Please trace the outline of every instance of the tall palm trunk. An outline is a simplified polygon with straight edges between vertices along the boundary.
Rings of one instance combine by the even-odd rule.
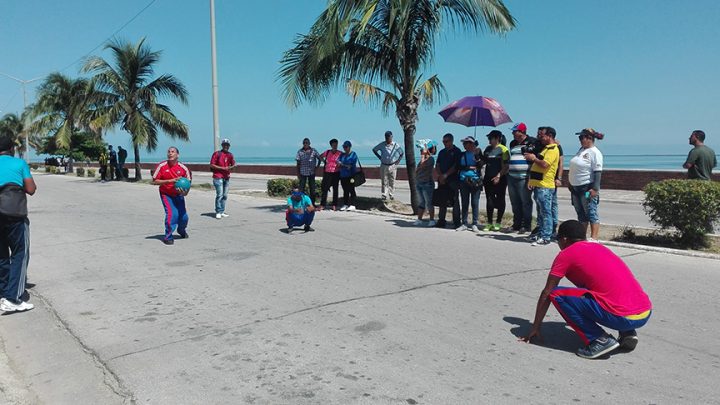
[[[135,180],[138,181],[142,179],[141,172],[140,160],[140,156],[139,145],[135,143],[133,144],[134,154],[135,176]]]
[[[417,213],[418,207],[418,197],[416,187],[416,161],[415,154],[414,137],[416,130],[416,123],[418,118],[417,114],[417,110],[419,103],[419,99],[414,95],[409,97],[405,97],[399,101],[396,114],[403,129],[406,167],[410,191],[411,203],[413,213]]]

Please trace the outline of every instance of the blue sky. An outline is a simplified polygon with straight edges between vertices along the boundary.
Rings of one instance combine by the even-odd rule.
[[[576,131],[589,126],[606,133],[606,139],[597,144],[607,154],[688,153],[687,138],[692,129],[705,129],[710,146],[720,151],[720,80],[717,73],[720,65],[720,2],[713,0],[674,1],[666,0],[545,1],[507,0],[506,4],[518,21],[518,28],[504,37],[449,33],[438,40],[435,61],[428,74],[437,73],[449,91],[448,99],[429,109],[421,108],[416,137],[437,139],[447,131],[459,136],[472,134],[472,128],[445,123],[436,112],[449,102],[467,95],[488,95],[500,101],[514,120],[526,122],[531,129],[544,125],[554,126],[563,145],[577,146]],[[386,129],[402,134],[395,116],[384,117],[378,109],[353,103],[341,88],[321,106],[305,105],[291,112],[284,104],[276,74],[282,53],[290,47],[296,33],[305,32],[324,7],[325,1],[271,0],[260,2],[216,0],[221,137],[233,139],[233,151],[241,157],[291,155],[305,136],[321,149],[330,138],[352,139],[359,153],[368,155],[370,146],[380,141]],[[75,77],[82,63],[75,63],[150,3],[150,0],[127,0],[122,2],[69,0],[61,2],[30,0],[1,0],[0,5],[0,72],[28,80],[59,70]],[[191,143],[179,145],[183,156],[205,156],[212,152],[212,109],[211,98],[208,1],[181,1],[157,0],[116,36],[134,41],[144,36],[152,48],[164,51],[157,73],[171,73],[184,82],[190,93],[189,106],[172,104],[175,112],[191,129]],[[0,114],[21,111],[23,103],[20,84],[0,76]],[[108,134],[108,142],[129,147],[129,136],[121,132]],[[166,147],[176,142],[163,137],[158,150],[142,157],[153,158],[163,155]],[[28,85],[28,99],[32,101],[37,82]],[[91,54],[106,56],[101,47]],[[478,128],[478,135],[487,133],[489,128]],[[510,124],[499,127],[507,134]]]

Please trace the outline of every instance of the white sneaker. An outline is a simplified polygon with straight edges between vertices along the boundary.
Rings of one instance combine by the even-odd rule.
[[[430,220],[427,225],[429,227],[433,227],[438,223],[434,220]]]
[[[22,301],[21,300],[19,304],[15,304],[8,300],[3,297],[0,301],[0,311],[7,312],[19,312],[31,310],[34,308],[34,305],[30,303]]]
[[[218,213],[215,215],[216,220],[217,219],[221,219],[222,218],[222,214]]]
[[[541,239],[543,238],[538,238],[537,240],[531,243],[532,248],[533,247],[546,246],[550,244],[551,243],[549,240]]]
[[[468,227],[464,225],[461,225],[454,230],[459,231],[465,231],[469,229]]]
[[[477,225],[472,225],[471,231],[477,233],[481,232],[480,231]]]
[[[423,221],[419,219],[418,219],[413,222],[414,227],[415,226],[421,226],[423,225]]]
[[[346,205],[344,205],[338,210],[342,211],[346,211],[348,208],[348,206]]]
[[[225,218],[223,217],[229,217],[229,214],[223,213],[221,213],[221,217]]]
[[[596,239],[590,238],[588,238],[587,241],[593,243],[600,243],[600,241]]]
[[[353,205],[350,205],[347,209],[347,211],[355,211],[356,209],[357,208]]]

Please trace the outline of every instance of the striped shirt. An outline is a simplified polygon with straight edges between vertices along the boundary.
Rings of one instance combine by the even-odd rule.
[[[520,143],[514,140],[510,144],[509,151],[510,155],[508,176],[515,178],[522,179],[527,178],[528,172],[532,164],[526,160],[522,152],[522,148],[530,144],[536,143],[536,139],[532,137],[528,136]]]

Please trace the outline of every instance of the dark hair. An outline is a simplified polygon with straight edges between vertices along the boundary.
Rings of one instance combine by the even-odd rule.
[[[576,220],[568,220],[561,223],[558,229],[557,236],[559,238],[566,238],[575,241],[579,241],[586,240],[586,230],[583,224]]]
[[[338,140],[334,138],[330,140],[329,143],[331,146],[334,142],[336,145],[338,142]]]
[[[384,137],[393,136],[392,132],[388,130],[389,131],[386,131],[384,135],[386,136]]]
[[[169,150],[170,149],[175,149],[175,150],[178,154],[180,153],[178,148],[175,146],[171,146],[167,149]]]
[[[553,127],[545,126],[543,127],[539,127],[539,131],[540,130],[544,131],[544,134],[549,136],[554,139],[555,139],[556,135],[556,131]]]
[[[694,134],[697,139],[702,142],[704,142],[705,138],[705,134],[704,131],[700,130],[696,130],[691,134]]]
[[[8,136],[4,136],[0,137],[0,152],[4,152],[12,150],[15,145],[12,138]]]
[[[310,142],[309,138],[304,138],[302,142],[305,143],[307,141],[309,144]]]
[[[487,134],[488,139],[497,138],[495,139],[501,140],[503,136],[502,132],[498,130],[492,130],[491,132]]]
[[[454,140],[454,136],[450,133],[446,133],[443,137],[443,139],[448,138],[446,139]]]

